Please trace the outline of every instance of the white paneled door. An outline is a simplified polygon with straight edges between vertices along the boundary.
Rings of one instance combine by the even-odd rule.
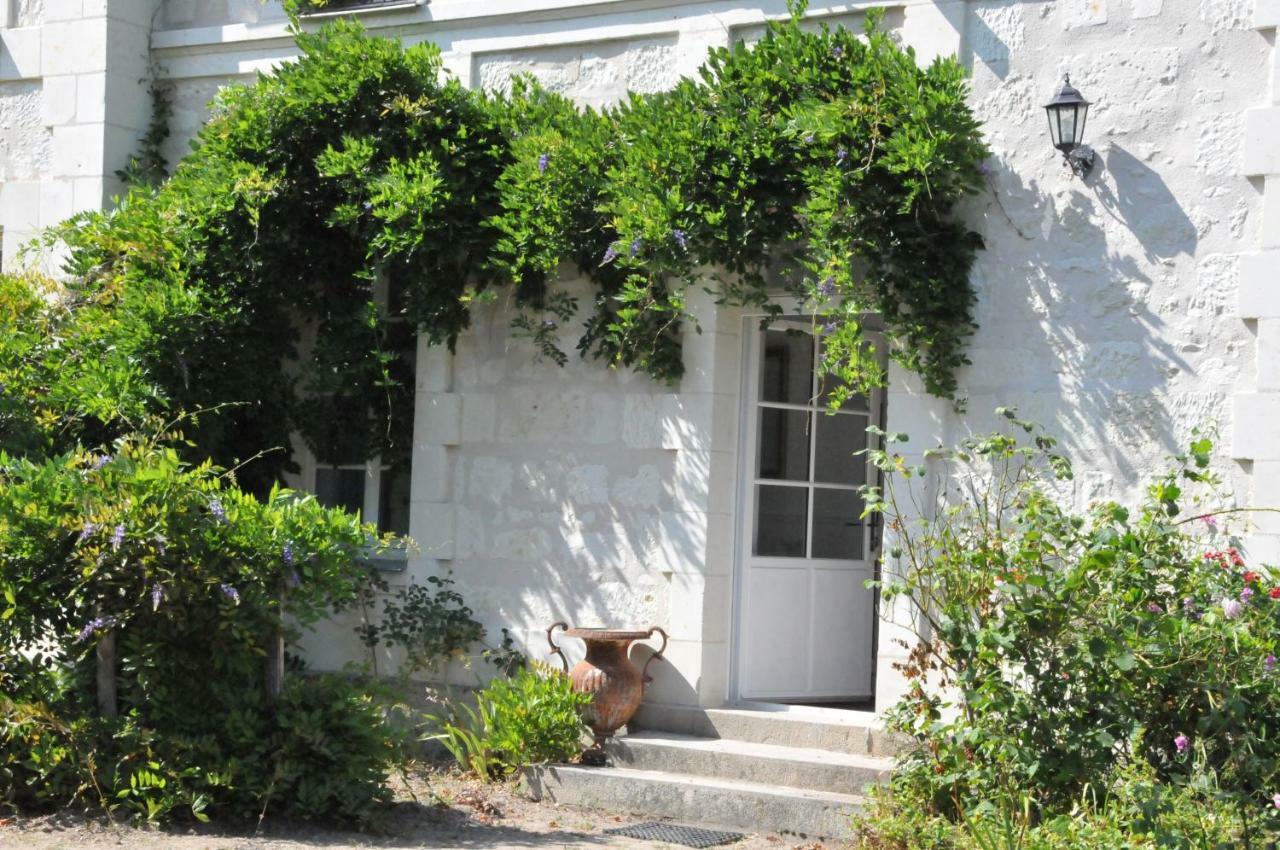
[[[821,332],[807,319],[789,319],[761,331],[758,320],[748,322],[742,479],[737,626],[738,696],[754,700],[835,702],[865,699],[872,695],[875,594],[864,585],[873,576],[875,557],[869,523],[860,518],[864,504],[856,490],[868,481],[869,467],[865,455],[855,454],[868,446],[867,426],[878,422],[879,397],[854,396],[834,415],[827,409],[827,390],[816,369],[821,357]]]

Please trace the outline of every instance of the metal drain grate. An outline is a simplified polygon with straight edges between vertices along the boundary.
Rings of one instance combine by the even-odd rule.
[[[607,834],[618,835],[640,839],[677,844],[694,848],[708,848],[733,843],[746,837],[741,833],[718,831],[703,828],[658,822],[647,822],[603,830]]]

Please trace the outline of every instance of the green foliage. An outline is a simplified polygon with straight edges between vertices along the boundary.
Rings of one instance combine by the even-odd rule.
[[[386,702],[372,698],[367,689],[335,677],[291,679],[276,705],[268,711],[257,694],[189,719],[180,730],[134,710],[114,721],[92,717],[79,702],[71,680],[46,694],[48,701],[24,702],[0,695],[0,804],[22,811],[52,810],[78,801],[125,814],[133,819],[157,822],[178,818],[252,820],[267,811],[291,818],[367,821],[388,798],[387,774],[405,759],[407,741],[389,716]]]
[[[710,286],[721,301],[769,307],[776,275],[828,322],[827,367],[856,389],[884,380],[862,337],[862,315],[880,313],[894,342],[892,355],[922,374],[931,390],[948,396],[972,324],[969,270],[980,239],[953,219],[955,203],[979,186],[979,165],[986,153],[968,106],[962,67],[952,59],[917,68],[915,57],[873,26],[864,38],[843,29],[805,32],[795,19],[773,24],[758,45],[711,52],[700,74],[666,93],[633,97],[605,112],[586,110],[523,79],[506,95],[470,91],[444,73],[437,48],[366,36],[355,22],[342,19],[297,37],[300,59],[253,83],[223,90],[193,150],[157,190],[136,189],[114,212],[80,215],[49,236],[68,246],[71,280],[57,304],[65,351],[80,352],[112,392],[95,394],[87,378],[50,402],[49,441],[95,428],[101,439],[127,425],[137,408],[205,411],[191,430],[194,441],[224,467],[254,458],[239,474],[244,487],[264,494],[291,462],[283,448],[299,432],[323,460],[392,455],[409,447],[412,381],[397,338],[419,330],[431,343],[451,345],[470,322],[470,308],[508,286],[521,313],[513,331],[562,364],[559,330],[579,314],[578,297],[557,287],[563,265],[572,264],[595,285],[579,350],[666,381],[678,379],[689,286]],[[392,293],[379,303],[374,284]]]
[[[1208,793],[1159,781],[1149,770],[1121,770],[1105,790],[1104,801],[1084,798],[1068,812],[1040,818],[1026,799],[989,801],[955,822],[899,796],[877,793],[866,813],[857,819],[853,846],[859,850],[1101,850],[1154,850],[1230,850],[1259,841],[1259,834],[1246,838],[1238,813],[1228,802]]]
[[[523,767],[538,763],[567,761],[580,753],[585,727],[581,714],[591,697],[573,691],[568,676],[541,663],[519,670],[509,678],[497,678],[475,694],[475,707],[462,702],[446,702],[447,715],[427,718],[436,731],[426,739],[442,744],[461,768],[484,778],[505,776]]]
[[[473,617],[460,594],[452,589],[453,582],[446,578],[432,576],[425,579],[430,587],[414,584],[398,589],[395,595],[384,602],[380,623],[366,623],[358,629],[362,640],[371,650],[382,644],[399,646],[405,650],[406,659],[400,670],[407,675],[434,667],[441,662],[456,656],[484,638],[484,629]]]
[[[334,609],[348,607],[367,594],[373,580],[363,556],[376,541],[373,528],[340,511],[322,508],[313,498],[277,489],[261,501],[229,485],[228,475],[210,465],[188,466],[170,442],[130,436],[117,442],[110,455],[79,451],[41,461],[0,455],[0,762],[5,802],[19,808],[51,808],[79,801],[154,821],[178,816],[252,818],[265,808],[298,817],[367,818],[386,795],[384,780],[401,753],[394,725],[364,690],[339,680],[294,678],[275,702],[267,692],[264,658],[274,634],[290,639]],[[96,699],[97,645],[109,635],[116,646],[118,718],[99,718]]]
[[[913,504],[924,469],[906,466],[891,445],[871,455],[887,478],[885,491],[869,490],[869,511],[882,511],[895,534],[882,589],[885,605],[907,603],[923,633],[904,669],[912,690],[891,716],[895,726],[921,744],[903,759],[894,781],[894,792],[933,814],[964,820],[994,803],[1011,812],[1026,807],[1033,821],[1067,813],[1087,795],[1103,802],[1117,770],[1132,769],[1237,812],[1243,830],[1280,828],[1274,797],[1280,789],[1280,691],[1276,685],[1280,630],[1280,591],[1272,568],[1248,564],[1212,515],[1224,501],[1210,466],[1211,440],[1201,437],[1150,488],[1137,510],[1106,502],[1076,515],[1060,505],[1061,484],[1071,478],[1070,466],[1039,428],[1004,410],[1012,431],[965,440],[958,448],[927,453],[948,482],[920,519]]]

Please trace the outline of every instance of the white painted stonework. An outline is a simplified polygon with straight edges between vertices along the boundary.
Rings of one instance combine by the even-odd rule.
[[[954,53],[972,70],[973,104],[992,149],[988,190],[967,204],[963,215],[987,241],[974,272],[979,325],[960,384],[967,413],[923,393],[914,377],[892,370],[887,405],[888,427],[911,434],[912,452],[995,427],[994,407],[1011,404],[1058,435],[1078,466],[1075,501],[1137,497],[1144,478],[1199,425],[1217,421],[1224,439],[1223,465],[1243,504],[1280,505],[1280,86],[1274,43],[1280,12],[1278,0],[1059,0],[1051,2],[903,0],[889,8],[888,25],[925,60]],[[420,350],[411,532],[421,547],[398,582],[448,572],[492,634],[509,627],[523,649],[543,658],[548,623],[668,628],[673,639],[649,698],[717,706],[735,697],[734,589],[743,349],[741,314],[696,302],[703,333],[687,335],[688,376],[675,388],[577,359],[564,369],[535,361],[529,345],[511,340],[502,308],[486,307],[453,354]],[[180,156],[218,87],[268,70],[295,55],[279,3],[253,0],[0,0],[0,206],[8,265],[19,240],[79,209],[101,207],[145,122],[146,41],[177,94],[169,158]],[[360,16],[386,37],[439,43],[450,70],[469,85],[501,87],[511,73],[528,72],[584,104],[608,104],[628,89],[658,91],[697,69],[708,47],[756,38],[765,19],[786,14],[783,0],[594,0],[438,0]],[[1093,103],[1085,139],[1098,150],[1098,166],[1087,180],[1074,179],[1050,146],[1042,106],[1066,72]],[[882,624],[875,647],[879,707],[898,693],[901,625]],[[311,642],[315,661],[334,667],[357,652],[347,623]],[[1280,560],[1280,521],[1259,518],[1251,552]],[[810,15],[854,24],[868,4],[815,2]]]

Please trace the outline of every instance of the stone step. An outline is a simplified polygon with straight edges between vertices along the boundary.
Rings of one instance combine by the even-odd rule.
[[[860,808],[864,799],[855,795],[650,770],[624,768],[547,765],[525,769],[524,780],[529,794],[535,800],[660,817],[699,826],[726,828],[751,832],[786,833],[817,838],[842,838],[851,832],[851,816]]]
[[[804,748],[851,754],[891,757],[905,748],[908,742],[886,731],[878,717],[872,712],[796,708],[785,710],[769,710],[736,708],[704,709],[695,707],[643,703],[629,727],[634,730],[659,731],[698,737],[728,739],[764,744]]]
[[[784,746],[729,739],[702,738],[661,732],[641,731],[613,739],[607,749],[617,766],[633,769],[651,770],[740,781],[757,781],[767,777],[768,784],[854,795],[860,794],[869,786],[886,779],[893,768],[892,760],[881,757],[810,748]]]

